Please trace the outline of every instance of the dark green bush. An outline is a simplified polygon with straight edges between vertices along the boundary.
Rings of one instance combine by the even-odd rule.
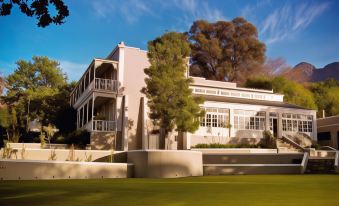
[[[81,129],[74,131],[70,133],[69,133],[65,139],[65,143],[69,145],[73,145],[77,148],[85,148],[87,144],[90,144],[90,134],[89,132],[85,130],[79,130]]]
[[[226,144],[216,143],[212,143],[210,144],[198,144],[193,147],[194,148],[257,148],[260,146],[253,144]]]
[[[277,148],[276,139],[272,134],[270,131],[266,130],[264,131],[263,132],[263,137],[260,141],[258,145],[262,148],[275,149]]]

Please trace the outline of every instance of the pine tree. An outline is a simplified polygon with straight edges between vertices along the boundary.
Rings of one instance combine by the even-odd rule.
[[[204,114],[198,105],[203,102],[202,98],[192,96],[192,92],[189,86],[193,80],[185,75],[187,71],[188,67],[187,63],[190,52],[190,47],[188,42],[186,36],[180,33],[170,32],[148,43],[148,56],[151,66],[145,69],[145,74],[149,77],[145,78],[146,86],[142,91],[148,97],[148,105],[150,109],[149,117],[153,120],[154,124],[157,125],[164,130],[165,138],[167,138],[169,133],[175,130],[179,132],[193,132],[197,130],[199,126],[199,118]]]

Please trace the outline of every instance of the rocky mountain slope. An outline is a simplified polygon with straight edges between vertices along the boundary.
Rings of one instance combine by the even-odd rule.
[[[334,62],[327,65],[323,68],[317,68],[313,65],[309,63],[305,62],[301,62],[294,67],[290,70],[286,71],[283,75],[292,80],[299,82],[316,82],[326,80],[330,78],[333,78],[339,80],[339,62]]]

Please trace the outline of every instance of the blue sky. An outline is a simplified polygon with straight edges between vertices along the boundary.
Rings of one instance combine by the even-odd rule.
[[[15,62],[19,59],[30,60],[32,56],[37,55],[47,56],[59,61],[63,70],[67,73],[70,79],[77,80],[94,57],[106,57],[119,41],[124,41],[127,45],[146,49],[148,41],[153,39],[167,31],[187,31],[194,20],[205,19],[212,22],[219,20],[231,20],[238,16],[243,16],[257,27],[260,40],[266,43],[267,49],[266,56],[270,58],[283,57],[289,65],[293,66],[302,61],[307,61],[318,67],[322,67],[329,63],[339,60],[339,1],[333,0],[321,0],[315,1],[291,0],[287,1],[277,0],[260,0],[256,1],[222,0],[209,1],[197,0],[99,0],[66,0],[71,15],[66,19],[66,23],[60,26],[53,25],[46,28],[37,28],[35,19],[27,17],[18,11],[17,7],[12,11],[12,15],[0,18],[0,72],[6,76],[15,70]]]

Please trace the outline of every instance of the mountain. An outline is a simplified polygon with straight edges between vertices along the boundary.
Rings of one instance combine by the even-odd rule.
[[[289,79],[299,82],[316,82],[326,80],[330,78],[335,78],[333,79],[339,80],[339,62],[334,62],[329,64],[322,68],[317,68],[313,65],[309,63],[305,62],[301,62],[295,66],[291,69],[285,72],[283,75]]]

